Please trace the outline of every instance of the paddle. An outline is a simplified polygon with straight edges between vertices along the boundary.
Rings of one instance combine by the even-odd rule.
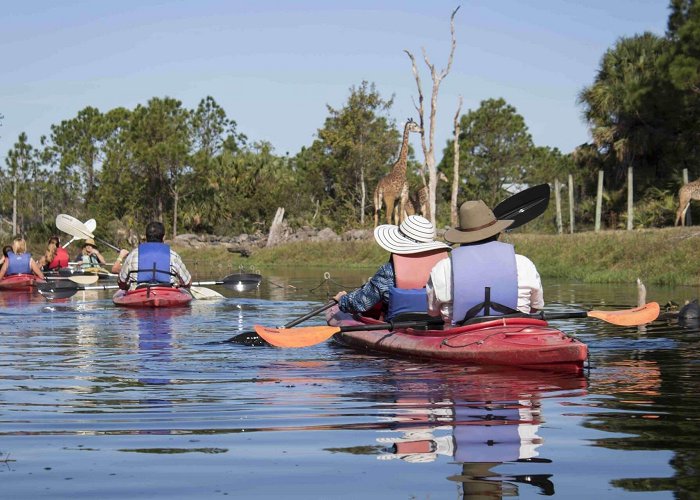
[[[95,283],[98,281],[98,277],[95,273],[95,275],[79,275],[67,277],[63,277],[59,276],[60,277],[49,276],[45,278],[48,280],[67,280],[80,285],[90,285]]]
[[[234,336],[223,342],[242,343],[248,345],[263,345],[261,338],[255,331],[247,331]],[[337,302],[333,299],[328,302],[304,315],[289,322],[282,327],[284,329],[289,329],[334,306]]]
[[[526,189],[509,197],[497,205],[493,210],[495,216],[499,219],[514,220],[513,224],[506,229],[512,230],[532,220],[542,214],[547,208],[550,196],[550,188],[548,184],[541,184]]]
[[[255,330],[259,337],[272,346],[291,348],[312,346],[325,341],[337,333],[355,331],[390,330],[405,328],[425,328],[437,323],[430,321],[414,321],[345,326],[338,327],[332,326],[300,327],[290,331],[284,328],[274,328],[255,325]],[[659,303],[651,302],[643,306],[631,309],[612,311],[601,311],[597,310],[556,313],[547,313],[543,311],[533,314],[526,314],[510,315],[506,317],[520,317],[547,320],[592,317],[619,326],[636,326],[652,322],[658,317],[660,310]],[[503,316],[487,318],[490,319],[499,319]],[[438,324],[442,324],[442,320],[436,320]]]
[[[96,223],[95,219],[88,219],[84,224],[85,226],[91,233],[95,231],[96,227]],[[82,239],[75,236],[73,236],[71,240],[70,240],[62,246],[64,249],[68,247],[71,243],[77,239]]]
[[[76,239],[85,239],[89,238],[94,239],[104,244],[117,252],[121,249],[104,240],[95,237],[92,231],[84,224],[77,219],[67,214],[59,214],[56,218],[56,227],[60,230],[72,236]]]
[[[246,281],[242,281],[240,273],[235,273],[225,277],[220,281],[196,282],[192,283],[190,289],[194,298],[204,299],[211,298],[218,298],[223,297],[217,292],[212,291],[216,296],[202,290],[209,290],[205,288],[198,288],[202,285],[221,285],[232,290],[241,291],[241,287],[257,287],[262,279],[261,275],[246,274]],[[56,298],[67,298],[75,294],[79,291],[88,290],[102,290],[117,289],[118,285],[79,286],[65,281],[57,281],[49,285],[43,285],[37,289],[44,297],[51,299]],[[76,276],[70,278],[70,282],[75,279],[94,278],[91,276]],[[191,290],[194,287],[196,291]]]

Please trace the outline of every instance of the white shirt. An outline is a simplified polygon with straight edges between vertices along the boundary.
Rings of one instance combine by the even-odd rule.
[[[426,288],[428,299],[428,313],[435,316],[442,315],[445,322],[452,321],[452,271],[450,258],[445,258],[437,263],[432,270]],[[528,314],[534,309],[539,310],[544,307],[543,290],[539,274],[533,262],[524,256],[515,253],[518,287],[518,294],[517,309],[521,312]]]

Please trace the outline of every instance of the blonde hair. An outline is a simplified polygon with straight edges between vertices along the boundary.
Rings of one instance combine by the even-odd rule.
[[[13,253],[17,254],[21,254],[26,252],[26,242],[23,237],[15,237],[12,244],[12,249]]]
[[[42,257],[39,262],[40,267],[47,266],[53,261],[56,256],[57,250],[57,245],[52,240],[47,246],[45,253]]]

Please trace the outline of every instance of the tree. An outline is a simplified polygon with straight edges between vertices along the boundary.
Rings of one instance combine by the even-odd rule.
[[[669,67],[669,73],[671,80],[676,87],[683,90],[690,90],[696,93],[700,93],[700,5],[693,0],[671,0],[671,13],[669,17],[667,35],[673,43],[670,56]]]
[[[424,156],[424,165],[428,172],[428,187],[431,222],[435,225],[436,217],[436,195],[438,178],[437,167],[435,163],[434,146],[434,137],[439,89],[442,81],[449,73],[453,61],[456,43],[454,24],[454,19],[459,8],[458,6],[452,13],[450,19],[451,47],[446,67],[439,72],[430,61],[424,48],[423,51],[423,59],[430,72],[432,83],[428,132],[426,137],[422,86],[414,55],[409,50],[403,50],[411,60],[412,68],[418,91],[418,102],[415,106],[419,116],[419,124],[421,128],[421,143]],[[424,181],[424,172],[420,173]]]
[[[24,225],[22,222],[23,218],[18,209],[18,200],[21,198],[25,200],[23,213],[27,214],[31,207],[37,207],[36,203],[29,202],[28,198],[32,180],[38,179],[38,164],[36,155],[36,151],[28,141],[27,134],[23,132],[19,135],[18,140],[8,152],[6,159],[6,164],[8,168],[8,176],[12,184],[12,217],[13,233],[18,235]],[[38,201],[34,198],[33,202]]]
[[[500,98],[483,100],[478,109],[469,111],[461,117],[460,122],[459,150],[460,158],[459,164],[463,166],[463,190],[468,197],[481,199],[490,206],[494,206],[502,197],[504,186],[525,181],[533,146],[532,141],[523,117],[517,113],[515,108]],[[448,140],[440,167],[441,172],[451,172],[454,161],[452,140]]]
[[[379,93],[374,85],[364,81],[359,86],[350,88],[350,95],[344,107],[339,109],[327,106],[329,114],[322,128],[318,130],[318,139],[312,147],[317,154],[317,162],[313,164],[304,163],[309,167],[315,169],[322,180],[325,193],[333,199],[335,210],[345,220],[359,220],[363,225],[367,206],[367,184],[374,184],[390,162],[398,147],[399,134],[387,114],[393,103],[393,97],[385,100]]]

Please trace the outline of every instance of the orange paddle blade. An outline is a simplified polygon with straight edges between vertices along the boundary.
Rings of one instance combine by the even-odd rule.
[[[659,316],[660,310],[660,305],[656,302],[650,302],[643,306],[632,309],[612,311],[589,311],[586,315],[620,326],[636,326],[645,324],[654,321]]]
[[[295,348],[312,346],[327,340],[335,334],[341,331],[339,327],[323,326],[292,328],[272,328],[259,325],[255,325],[254,328],[256,332],[260,337],[273,346],[287,348]]]

